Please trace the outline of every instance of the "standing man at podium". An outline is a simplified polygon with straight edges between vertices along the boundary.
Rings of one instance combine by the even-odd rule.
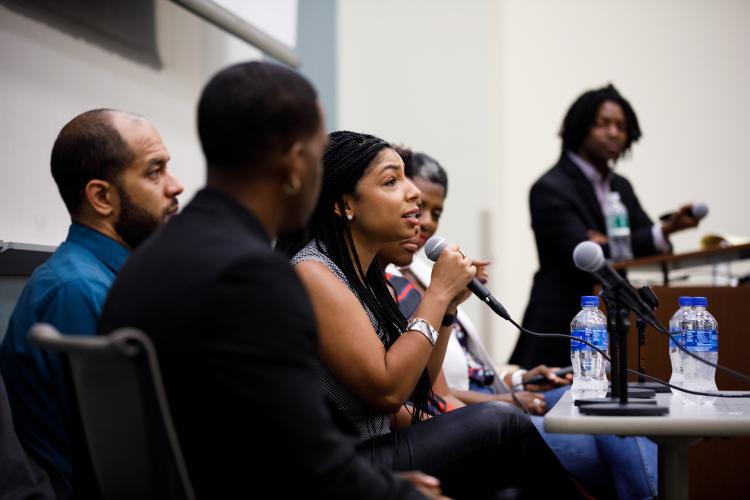
[[[685,205],[668,219],[660,223],[653,223],[641,206],[629,181],[614,172],[615,164],[642,135],[635,112],[626,99],[611,85],[586,92],[577,99],[566,113],[560,132],[562,151],[558,162],[533,184],[530,193],[530,209],[540,268],[535,274],[529,303],[523,321],[523,326],[533,331],[564,333],[568,331],[571,320],[579,309],[580,296],[590,294],[596,281],[591,275],[576,268],[572,259],[573,248],[586,239],[602,245],[605,256],[609,256],[605,216],[606,205],[610,192],[617,192],[628,211],[634,257],[672,252],[669,236],[674,232],[697,226],[699,220],[691,215],[692,204]],[[570,364],[568,340],[539,338],[521,334],[509,362],[525,367],[546,364],[552,366],[566,366]]]

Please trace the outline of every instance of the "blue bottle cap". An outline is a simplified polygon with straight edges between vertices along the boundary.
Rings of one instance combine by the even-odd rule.
[[[599,305],[599,297],[597,296],[582,296],[581,299],[581,305],[582,307],[591,306],[598,307]]]
[[[696,307],[707,307],[708,303],[708,301],[707,297],[693,297],[693,306]]]
[[[683,296],[679,297],[679,306],[682,307],[689,307],[693,305],[693,297],[687,296]]]

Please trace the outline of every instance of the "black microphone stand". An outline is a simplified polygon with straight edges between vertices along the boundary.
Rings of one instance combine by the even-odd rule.
[[[646,384],[644,378],[639,376],[639,382],[627,384],[628,398],[648,399],[654,398],[657,391],[652,387]],[[639,358],[638,369],[639,373],[645,373],[645,329],[648,323],[636,313],[636,327],[638,335]],[[630,329],[629,311],[626,307],[623,312],[617,301],[608,300],[605,295],[605,303],[608,312],[613,311],[617,314],[625,314],[620,319],[622,322],[622,328],[628,333]],[[639,295],[646,305],[653,311],[658,306],[658,299],[651,289],[647,286],[638,290]],[[618,357],[618,364],[627,368],[627,362],[622,362],[619,353],[620,346],[615,342],[613,356]],[[620,392],[615,392],[615,388],[613,383],[613,388],[607,395],[607,397],[617,398]],[[617,325],[615,322],[608,320],[608,327],[610,331],[616,331]],[[619,380],[619,375],[612,374],[612,381]],[[619,335],[620,339],[625,336]],[[608,314],[608,318],[613,316]],[[653,404],[650,400],[648,403]]]
[[[638,338],[638,352],[639,356],[638,369],[639,374],[637,382],[632,382],[628,384],[631,398],[633,395],[633,391],[641,389],[652,391],[655,393],[671,393],[669,387],[653,382],[647,382],[642,375],[646,373],[646,347],[645,330],[648,324],[640,316],[636,315],[636,327]],[[658,298],[650,286],[646,285],[638,289],[638,294],[645,304],[653,311],[658,308],[659,302]]]
[[[642,376],[645,374],[646,343],[645,334],[646,322],[639,317],[636,318],[636,327],[638,339],[638,369],[639,375],[637,384],[644,384],[646,379]]]
[[[604,286],[600,295],[604,298],[608,314],[608,327],[610,338],[612,397],[598,400],[576,400],[580,414],[593,415],[644,416],[657,416],[669,413],[669,407],[657,405],[655,399],[641,399],[637,402],[630,402],[627,381],[627,337],[630,327],[629,313],[630,309],[624,305],[620,295],[620,285],[611,288]]]
[[[609,289],[603,286],[601,295],[604,300],[607,311],[607,325],[610,336],[609,351],[612,362],[610,367],[611,387],[604,398],[589,398],[577,399],[574,404],[578,406],[597,404],[617,403],[623,390],[620,384],[621,378],[620,372],[622,367],[627,368],[627,334],[630,329],[629,308],[622,306],[619,289],[613,293],[609,293]],[[641,388],[626,384],[625,389],[628,398],[634,398],[645,404],[656,404],[655,398],[655,391],[649,388]],[[641,321],[645,324],[640,317],[636,315],[637,326]],[[625,380],[627,377],[626,368],[625,373]],[[626,357],[623,361],[622,355]],[[620,344],[624,343],[624,347]]]

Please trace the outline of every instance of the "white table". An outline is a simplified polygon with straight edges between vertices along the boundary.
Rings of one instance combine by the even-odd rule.
[[[649,417],[606,416],[581,415],[573,403],[569,391],[544,417],[544,429],[551,433],[575,433],[629,435],[647,436],[657,443],[659,448],[659,499],[688,499],[688,448],[706,437],[730,437],[750,435],[750,398],[717,398],[713,406],[703,406],[685,403],[672,397],[670,393],[656,393],[658,404],[669,406],[670,410],[668,415]],[[720,391],[727,394],[750,394],[736,391]]]

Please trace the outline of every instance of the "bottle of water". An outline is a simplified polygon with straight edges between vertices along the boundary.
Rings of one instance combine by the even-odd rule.
[[[683,317],[683,329],[686,349],[693,354],[714,364],[718,362],[718,325],[715,319],[707,310],[708,301],[706,297],[693,297],[693,308]],[[718,390],[715,381],[715,368],[704,363],[688,355],[683,353],[682,364],[684,376],[684,388],[704,392],[714,392]],[[686,399],[697,403],[709,405],[714,403],[716,397],[706,396],[701,396],[685,393],[681,395]]]
[[[606,361],[603,356],[587,345],[571,339],[571,362],[574,372],[574,377],[571,392],[573,400],[591,398],[603,398],[607,395],[608,383],[605,367]],[[575,317],[571,323],[571,336],[588,341],[603,351],[607,352],[608,344],[607,321],[603,313],[598,309],[599,303],[599,296],[582,296],[581,301],[582,309]]]
[[[611,191],[607,200],[606,221],[608,242],[610,251],[610,260],[615,262],[633,259],[633,254],[631,242],[631,234],[627,209],[621,201],[619,192]]]
[[[679,387],[683,387],[684,381],[684,376],[682,364],[684,353],[677,347],[677,343],[684,347],[685,345],[683,326],[683,318],[691,311],[692,303],[692,297],[684,296],[679,298],[679,308],[674,314],[669,322],[670,339],[669,340],[669,352],[672,368],[672,373],[668,383]],[[683,393],[675,390],[673,393],[673,398],[677,398],[681,397]]]

